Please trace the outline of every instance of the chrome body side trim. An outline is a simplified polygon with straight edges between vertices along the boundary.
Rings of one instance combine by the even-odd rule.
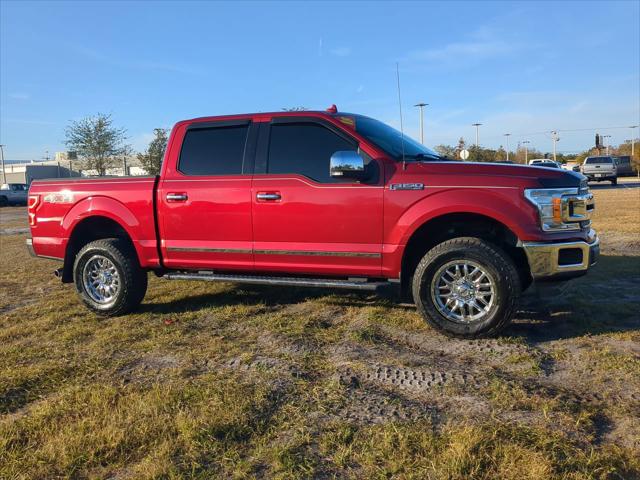
[[[355,257],[378,258],[382,257],[380,253],[358,252],[349,252],[327,251],[310,251],[288,250],[254,250],[254,254],[279,255],[287,255],[310,256],[325,256],[348,257]]]
[[[167,247],[167,251],[178,252],[184,252],[217,253],[229,253],[250,254],[254,252],[250,249],[244,249],[222,248],[211,248],[189,247]]]
[[[322,256],[345,257],[378,258],[381,258],[381,253],[359,252],[320,251],[283,250],[259,250],[243,249],[221,248],[180,247],[167,247],[167,251],[178,252],[191,252],[214,253],[234,253],[247,254],[270,255],[286,255],[309,256]]]

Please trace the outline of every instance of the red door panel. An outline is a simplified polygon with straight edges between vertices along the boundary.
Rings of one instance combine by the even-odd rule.
[[[255,269],[262,271],[286,271],[313,274],[379,276],[381,271],[382,211],[383,187],[360,184],[321,184],[299,175],[254,175],[252,190]],[[271,193],[280,197],[269,199],[257,196]]]
[[[241,175],[233,177],[185,180],[166,180],[161,183],[158,195],[158,205],[161,230],[161,247],[165,266],[172,268],[202,268],[240,270],[249,270],[253,267],[251,209],[251,177]],[[170,195],[186,195],[188,199],[175,201]]]

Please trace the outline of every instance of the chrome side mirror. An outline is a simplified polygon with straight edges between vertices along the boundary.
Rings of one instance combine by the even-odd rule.
[[[330,157],[330,177],[336,177],[360,179],[364,177],[365,167],[363,158],[357,151],[337,151]]]

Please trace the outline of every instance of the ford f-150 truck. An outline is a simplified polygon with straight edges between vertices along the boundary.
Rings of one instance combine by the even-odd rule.
[[[560,280],[583,275],[595,262],[600,244],[589,220],[595,206],[585,178],[577,173],[530,166],[466,163],[448,160],[382,122],[357,114],[341,113],[333,106],[326,111],[276,112],[200,118],[178,122],[172,130],[159,177],[64,179],[33,182],[29,192],[28,213],[32,236],[26,241],[33,254],[62,261],[56,273],[64,282],[73,283],[86,307],[102,315],[119,315],[134,309],[145,297],[148,271],[169,280],[180,279],[380,291],[392,288],[405,298],[412,298],[425,320],[445,334],[467,338],[494,335],[509,323],[518,305],[520,294],[535,280]]]

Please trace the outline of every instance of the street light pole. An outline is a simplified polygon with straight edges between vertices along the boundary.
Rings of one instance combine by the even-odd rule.
[[[477,149],[479,146],[479,126],[483,125],[480,123],[476,123],[472,124],[476,129],[476,138],[475,145]]]
[[[556,161],[556,144],[559,139],[558,134],[557,136],[557,131],[552,131],[551,134],[552,134],[553,150],[553,159],[555,163]]]
[[[524,144],[525,154],[525,165],[528,164],[528,148],[527,144],[531,143],[529,142],[531,141],[525,140],[521,143]]]
[[[507,163],[509,160],[509,136],[511,136],[510,132],[503,135],[506,137],[506,144],[507,146],[506,153],[507,151],[506,158]]]
[[[611,138],[611,135],[603,135],[602,137],[604,140],[606,150],[606,154],[608,157],[609,153],[609,144],[608,144],[606,139],[609,138]]]
[[[418,107],[419,107],[420,111],[420,138],[421,144],[424,144],[424,139],[423,118],[423,109],[424,107],[430,105],[422,102],[415,105],[413,106]]]
[[[2,171],[2,179],[3,177],[2,183],[5,184],[7,183],[6,178],[6,173],[4,159],[4,155],[3,148],[5,145],[0,144],[0,155]]]

